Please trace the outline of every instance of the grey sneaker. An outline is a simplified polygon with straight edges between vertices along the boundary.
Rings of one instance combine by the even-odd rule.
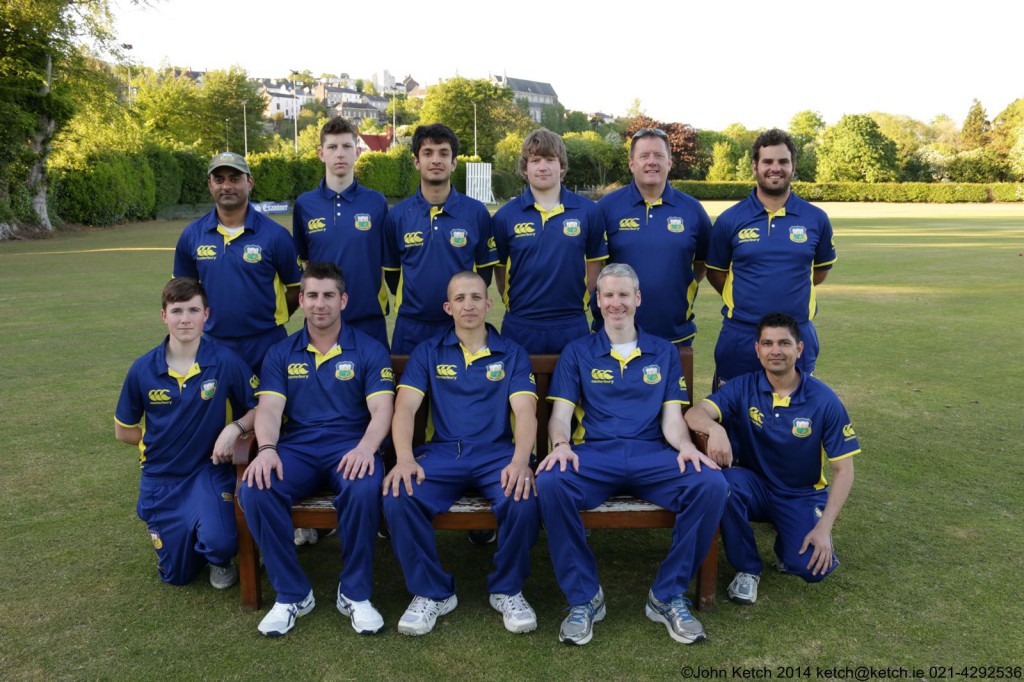
[[[753,605],[756,601],[760,576],[743,572],[738,572],[728,587],[728,596],[735,603],[743,605]]]
[[[593,623],[603,620],[606,614],[605,602],[602,588],[599,586],[597,594],[588,602],[582,605],[573,606],[569,607],[569,614],[562,622],[559,634],[559,641],[569,644],[584,645],[592,639],[593,633]]]
[[[673,639],[684,644],[689,644],[704,640],[706,636],[702,625],[690,613],[690,600],[682,595],[675,596],[667,603],[660,602],[650,591],[644,612],[650,620],[664,624]]]
[[[458,601],[456,594],[452,594],[449,598],[439,601],[420,596],[415,596],[398,623],[398,631],[402,634],[416,636],[428,634],[434,627],[438,617],[448,614],[456,608]]]
[[[490,605],[502,614],[505,628],[511,633],[525,633],[534,631],[537,627],[537,616],[521,591],[514,595],[496,594],[490,594],[489,599]]]
[[[220,567],[210,564],[210,585],[216,589],[221,590],[229,588],[237,582],[238,575],[237,568],[232,565],[225,567]]]

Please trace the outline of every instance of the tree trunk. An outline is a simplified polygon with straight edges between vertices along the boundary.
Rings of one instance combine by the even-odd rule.
[[[31,147],[33,154],[33,161],[29,169],[27,186],[32,197],[32,206],[40,227],[51,233],[54,229],[48,215],[47,204],[47,197],[48,185],[45,168],[50,150],[50,145],[56,124],[55,120],[48,114],[44,113],[39,115],[37,126],[31,140]],[[52,57],[47,53],[46,78],[40,92],[45,98],[49,94],[52,75]]]

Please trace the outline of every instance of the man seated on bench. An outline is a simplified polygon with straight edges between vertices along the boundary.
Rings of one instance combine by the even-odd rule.
[[[451,612],[458,605],[453,576],[442,569],[437,552],[431,518],[447,510],[470,488],[476,488],[491,504],[499,526],[494,570],[487,578],[491,606],[502,614],[505,628],[514,633],[530,632],[538,627],[535,613],[521,592],[530,567],[529,551],[537,540],[539,517],[530,458],[536,439],[536,390],[527,353],[518,345],[501,337],[484,319],[492,304],[483,279],[473,272],[459,272],[450,279],[444,310],[453,318],[454,328],[415,347],[399,383],[392,434],[398,463],[384,479],[384,514],[390,529],[393,549],[403,569],[408,590],[415,596],[397,625],[400,633],[420,636],[431,632],[438,617]],[[415,414],[428,394],[435,431],[431,442],[412,450]],[[515,415],[514,444],[509,412]]]
[[[328,487],[333,491],[344,564],[336,594],[337,608],[360,634],[373,634],[383,629],[383,618],[370,602],[376,534],[380,521],[380,487],[384,472],[379,449],[388,432],[393,411],[393,375],[388,352],[378,341],[340,320],[347,301],[344,277],[333,263],[309,263],[302,276],[298,301],[306,320],[304,328],[272,347],[264,358],[255,427],[259,453],[244,473],[239,502],[262,553],[270,582],[276,593],[276,603],[257,628],[266,636],[282,636],[293,628],[296,618],[312,611],[316,601],[309,581],[301,569],[293,540],[292,503]]]
[[[216,589],[226,589],[237,581],[237,570],[230,564],[237,551],[238,536],[234,514],[234,474],[230,462],[237,438],[251,430],[256,402],[253,391],[258,382],[250,369],[232,350],[201,334],[209,313],[206,294],[199,281],[189,278],[174,278],[163,288],[161,316],[169,334],[162,343],[135,361],[126,377],[115,413],[115,435],[118,440],[139,448],[142,473],[136,514],[147,524],[149,536],[158,558],[158,571],[162,580],[173,585],[187,585],[206,564],[210,565],[210,583]]]
[[[727,486],[716,464],[699,452],[692,443],[680,409],[687,399],[678,350],[671,342],[649,335],[635,325],[635,313],[641,299],[636,272],[626,264],[609,264],[597,277],[597,295],[605,326],[594,335],[571,342],[561,354],[552,379],[549,399],[553,401],[549,425],[552,452],[539,464],[537,482],[540,506],[556,578],[571,607],[559,631],[559,641],[582,646],[592,639],[593,623],[605,617],[604,593],[598,581],[596,558],[587,543],[580,511],[596,507],[615,494],[631,494],[677,514],[670,549],[657,574],[647,599],[646,614],[651,620],[665,624],[672,639],[686,644],[704,639],[703,627],[689,612],[690,601],[683,594],[710,547],[725,504]],[[570,444],[570,422],[577,403],[582,406],[581,437],[574,446]]]
[[[756,352],[764,370],[735,377],[687,413],[686,419],[692,429],[709,434],[708,455],[721,465],[731,492],[720,527],[727,558],[737,571],[727,593],[735,603],[750,605],[756,601],[762,566],[750,521],[769,521],[776,530],[775,550],[780,571],[796,574],[809,582],[820,582],[838,565],[831,539],[831,529],[849,494],[855,477],[852,456],[861,451],[845,407],[835,393],[817,378],[803,373],[795,366],[803,350],[799,323],[789,315],[775,313],[763,316],[757,328]],[[835,480],[828,486],[823,467],[825,457],[830,463]]]

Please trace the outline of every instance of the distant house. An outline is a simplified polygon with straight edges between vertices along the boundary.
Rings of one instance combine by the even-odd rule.
[[[202,85],[204,80],[205,72],[194,71],[190,69],[185,70],[174,68],[172,74],[174,78],[179,78],[184,77],[190,79],[197,85]]]
[[[404,87],[406,93],[409,94],[414,90],[420,85],[411,75],[407,75],[401,82]]]
[[[492,76],[492,84],[512,90],[516,100],[524,100],[528,103],[530,116],[536,122],[540,123],[543,107],[558,104],[558,97],[550,83],[540,82],[503,76]]]
[[[381,111],[386,111],[389,103],[390,99],[386,97],[378,95],[363,95],[363,101]]]
[[[345,101],[336,105],[331,109],[334,113],[352,121],[357,121],[367,118],[371,118],[377,121],[383,120],[383,112],[372,105],[365,102],[349,102]]]
[[[326,108],[331,109],[344,102],[349,102],[353,103],[361,101],[362,95],[354,89],[330,86],[323,83],[319,83],[313,88],[313,93],[317,100],[324,104]]]
[[[292,120],[298,111],[305,104],[313,100],[314,95],[308,87],[300,86],[293,90],[291,81],[271,79],[253,79],[261,84],[260,93],[266,103],[264,114],[267,119],[273,119],[279,114],[285,119]]]

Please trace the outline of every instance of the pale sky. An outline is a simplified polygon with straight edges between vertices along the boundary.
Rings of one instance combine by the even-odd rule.
[[[996,2],[867,0],[855,3],[801,0],[782,2],[654,0],[608,3],[525,0],[486,2],[415,0],[368,1],[222,2],[207,0],[150,0],[152,6],[139,8],[124,0],[113,0],[119,41],[132,44],[131,60],[153,67],[166,63],[207,71],[240,64],[253,77],[282,77],[292,69],[369,79],[386,69],[399,80],[408,74],[425,86],[456,75],[479,79],[495,74],[551,83],[566,109],[623,115],[636,97],[647,114],[665,122],[677,121],[716,131],[736,121],[750,128],[785,126],[797,111],[818,110],[830,125],[846,113],[889,112],[928,122],[941,113],[961,122],[976,97],[992,119],[1024,91],[1019,45],[1024,3],[1014,0]]]

